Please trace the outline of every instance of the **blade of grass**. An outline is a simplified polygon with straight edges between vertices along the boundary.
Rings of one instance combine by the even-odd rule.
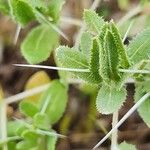
[[[19,35],[21,31],[21,26],[19,25],[17,25],[16,31],[14,39],[14,43],[16,46],[19,36]]]
[[[41,86],[40,86],[36,88],[34,88],[30,90],[28,90],[24,92],[17,94],[7,98],[3,99],[5,102],[6,103],[8,104],[13,103],[19,101],[20,101],[25,98],[31,96],[32,96],[39,93],[44,91],[48,88],[50,84],[46,84]]]

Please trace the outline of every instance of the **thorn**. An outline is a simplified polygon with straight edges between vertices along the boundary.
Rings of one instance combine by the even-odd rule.
[[[49,66],[39,65],[35,65],[21,64],[13,64],[14,66],[21,67],[37,68],[44,69],[58,70],[63,71],[77,72],[90,72],[89,69],[85,69],[71,68],[65,68],[59,67]]]

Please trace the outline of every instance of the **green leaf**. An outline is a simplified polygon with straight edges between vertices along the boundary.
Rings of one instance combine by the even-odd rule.
[[[7,2],[4,0],[0,0],[0,12],[4,13],[6,15],[7,14],[8,16],[9,11],[9,7]]]
[[[37,113],[34,117],[34,125],[39,128],[41,129],[48,130],[50,128],[50,124],[48,115],[46,114]]]
[[[122,142],[119,146],[119,150],[136,150],[136,147],[134,145],[126,143],[127,142]]]
[[[22,101],[19,106],[20,112],[29,117],[32,117],[39,111],[37,107],[35,107],[37,106],[32,103],[27,101]]]
[[[8,150],[10,149],[11,150],[16,150],[16,142],[8,142]]]
[[[115,87],[115,85],[114,85],[110,87],[106,86],[102,86],[99,91],[98,94],[96,101],[96,106],[99,112],[103,114],[109,114],[114,113],[114,112],[119,110],[126,98],[126,91],[127,90],[123,89],[120,90]]]
[[[40,136],[33,131],[27,130],[25,130],[22,134],[23,138],[27,140],[33,141],[35,143],[39,137]]]
[[[37,134],[33,131],[26,129],[28,130],[25,130],[22,134],[22,136],[24,140],[25,141],[30,144],[31,147],[36,147],[38,142],[39,142],[40,135]]]
[[[127,52],[129,56],[132,63],[135,64],[139,63],[142,60],[149,59],[150,53],[150,28],[149,28],[145,30],[136,36],[130,43],[128,47]]]
[[[111,22],[110,27],[111,27],[111,31],[113,35],[114,39],[114,43],[115,42],[119,57],[120,62],[120,66],[118,67],[125,68],[129,68],[130,64],[129,65],[129,60],[124,46],[122,40],[122,39],[116,26],[113,22]]]
[[[57,139],[57,137],[55,136],[51,137],[53,136],[50,137],[49,135],[47,138],[47,150],[55,150]]]
[[[53,124],[57,122],[62,116],[66,108],[67,102],[67,88],[63,85],[61,84],[59,80],[53,80],[49,88],[46,90],[41,99],[41,106],[42,108],[49,98],[49,102],[46,108],[45,112],[48,116],[50,121],[50,124]]]
[[[105,37],[104,41],[105,41],[103,46],[100,47],[100,67],[99,71],[100,69],[100,74],[105,82],[109,84],[110,82],[110,80],[117,81],[119,81],[120,78],[118,70],[119,62],[119,58],[116,45],[115,46],[115,42],[112,34],[110,31],[107,31]]]
[[[25,141],[21,141],[17,143],[16,150],[28,150],[26,149],[31,150],[33,150],[31,149],[35,147],[32,145],[32,142],[24,140]]]
[[[81,50],[83,53],[84,54],[86,55],[89,60],[90,56],[90,51],[92,48],[93,42],[91,34],[87,32],[84,32],[81,37],[81,42],[80,46]]]
[[[14,136],[15,136],[17,132],[17,131],[21,126],[22,128],[22,123],[21,123],[17,121],[9,121],[7,124],[7,130],[8,136],[11,136],[9,137]]]
[[[23,55],[29,63],[34,64],[39,63],[46,60],[50,55],[52,50],[55,46],[58,41],[58,36],[56,32],[49,26],[45,25],[40,25],[32,30],[27,36],[23,42],[21,46],[21,50]]]
[[[142,103],[138,109],[138,112],[141,117],[145,123],[146,123],[149,128],[150,126],[150,118],[149,120],[150,112],[150,98],[148,99],[143,103]],[[148,85],[147,81],[145,84],[139,85],[137,83],[136,87],[135,98],[135,102],[139,102],[137,101],[141,99],[140,98],[147,92],[150,92],[150,86],[146,86],[144,85]]]
[[[56,54],[56,58],[61,65],[62,66],[67,68],[84,69],[89,69],[89,66],[88,61],[85,55],[81,52],[76,50],[76,49],[63,46],[59,46],[61,47],[57,48]],[[90,72],[72,72],[72,74],[81,79],[85,81],[90,83],[99,84],[99,80],[95,80],[95,78],[93,78],[93,74]]]
[[[63,4],[64,6],[65,1],[63,0],[52,0],[49,2],[48,9],[48,14],[52,17],[55,22],[57,22],[60,16],[60,14]]]
[[[32,8],[29,4],[29,3],[24,0],[11,0],[10,5],[11,11],[12,9],[11,13],[13,14],[11,14],[14,19],[21,25],[24,26],[26,25],[31,21],[35,19],[35,16]]]
[[[18,121],[17,122],[21,124],[20,127],[16,129],[16,135],[21,136],[22,136],[23,132],[27,130],[28,130],[26,126],[21,122],[21,123]]]
[[[102,26],[105,24],[104,20],[100,17],[98,15],[95,11],[91,10],[84,10],[84,12],[83,17],[88,29],[91,31],[99,34],[101,31]]]
[[[94,79],[95,77],[95,80],[99,81],[99,84],[102,80],[99,74],[99,48],[98,44],[96,40],[93,41],[93,46],[91,50],[90,57],[90,70],[93,77]]]

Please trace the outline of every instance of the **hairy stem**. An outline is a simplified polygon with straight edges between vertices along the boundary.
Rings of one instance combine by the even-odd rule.
[[[118,135],[118,131],[116,128],[115,132],[112,133],[111,142],[111,150],[117,150],[117,144],[118,146],[117,141]],[[112,125],[112,128],[114,128],[118,122],[118,112],[119,111],[113,113]]]

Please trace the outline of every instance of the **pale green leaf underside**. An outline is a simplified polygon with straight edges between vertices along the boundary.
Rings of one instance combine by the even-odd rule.
[[[45,25],[40,25],[32,30],[27,36],[23,42],[21,46],[21,51],[23,55],[28,62],[32,64],[40,63],[40,62],[44,61],[50,56],[51,52],[56,44],[58,40],[58,36],[56,32],[49,26]]]
[[[47,91],[45,91],[40,101],[41,101],[41,106],[43,106],[45,102],[45,101],[48,97],[50,99],[46,110],[45,112],[48,116],[51,124],[53,124],[57,122],[62,116],[66,108],[67,102],[67,90],[65,86],[60,83],[60,81],[56,80],[54,81],[53,81]]]
[[[126,143],[127,142],[122,142],[119,146],[119,150],[136,150],[136,147],[134,145]]]
[[[89,30],[91,30],[91,31],[96,33],[100,33],[101,31],[102,26],[105,24],[104,20],[100,17],[98,15],[95,11],[89,10],[85,10],[83,16],[85,22]]]
[[[131,62],[133,62],[133,64],[139,63],[140,61],[144,59],[148,59],[148,56],[150,56],[150,28],[149,28],[145,30],[136,36],[134,40],[132,40],[127,49],[127,52],[130,58]]]
[[[142,104],[141,105],[138,109],[139,114],[143,120],[147,125],[149,128],[150,126],[150,98],[148,99]],[[136,88],[135,98],[135,102],[137,102],[144,94],[144,93],[148,92],[148,86],[145,87],[143,83],[143,86],[140,86]],[[147,82],[146,85],[148,84]],[[150,87],[149,90],[150,92]]]
[[[89,69],[89,66],[88,61],[85,55],[81,52],[76,50],[76,49],[63,46],[60,46],[56,51],[56,58],[60,63],[62,67],[69,68],[85,69]],[[72,72],[72,74],[81,79],[85,81],[90,83],[94,83],[98,84],[99,82],[99,80],[96,80],[91,72]]]
[[[110,87],[110,88],[107,86],[102,86],[99,91],[98,94],[96,101],[96,106],[99,112],[103,114],[109,114],[113,113],[118,110],[119,110],[126,98],[126,91],[125,89],[117,90],[116,87]]]

